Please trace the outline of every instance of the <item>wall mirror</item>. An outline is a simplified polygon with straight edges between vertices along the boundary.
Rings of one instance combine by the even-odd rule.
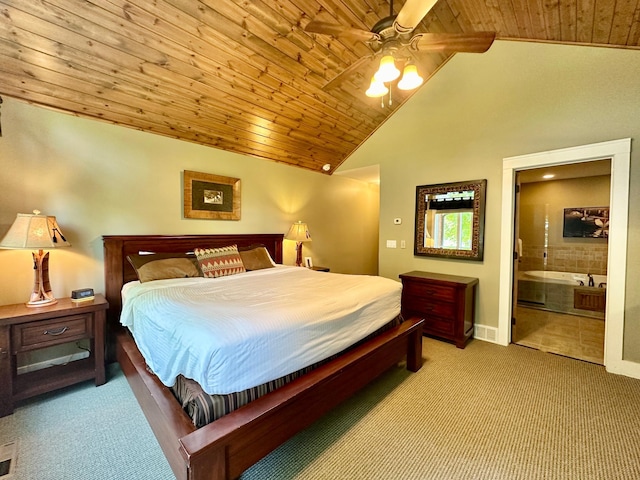
[[[414,255],[451,258],[465,260],[483,261],[484,222],[485,200],[487,179],[470,181],[416,186]]]

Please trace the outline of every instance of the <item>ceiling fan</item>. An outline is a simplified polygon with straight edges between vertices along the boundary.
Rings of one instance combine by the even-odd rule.
[[[305,32],[329,35],[340,38],[365,42],[372,49],[372,54],[359,59],[323,87],[324,90],[329,90],[341,84],[352,72],[367,68],[367,64],[375,62],[380,58],[380,67],[373,77],[366,96],[378,97],[385,95],[389,90],[384,84],[394,81],[401,75],[395,64],[396,60],[403,65],[404,75],[398,83],[398,89],[410,90],[420,85],[423,80],[418,74],[416,66],[416,55],[420,52],[460,52],[483,53],[490,47],[495,38],[495,32],[451,33],[420,33],[412,34],[414,30],[438,0],[407,0],[397,15],[393,13],[393,0],[390,1],[390,15],[380,20],[368,31],[356,28],[314,20],[306,25]]]

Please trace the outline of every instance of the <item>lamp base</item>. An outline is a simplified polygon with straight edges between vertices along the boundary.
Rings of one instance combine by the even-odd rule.
[[[301,267],[302,265],[302,242],[297,242],[296,249],[297,253],[296,260],[296,266]]]
[[[27,307],[39,307],[52,305],[57,303],[57,301],[52,293],[49,278],[48,271],[49,253],[44,254],[42,250],[32,253],[34,264],[34,284],[30,299],[26,304]]]

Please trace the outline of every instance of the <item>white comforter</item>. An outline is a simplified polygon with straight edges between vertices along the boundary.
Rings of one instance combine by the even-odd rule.
[[[336,274],[311,271],[305,268],[279,266],[272,268],[212,279],[204,278],[190,278],[128,283],[123,289],[123,304],[121,323],[130,329],[141,352],[151,369],[165,385],[172,387],[178,374],[195,379],[208,394],[226,394],[250,388],[298,370],[337,353],[373,332],[400,313],[401,283],[381,277]]]

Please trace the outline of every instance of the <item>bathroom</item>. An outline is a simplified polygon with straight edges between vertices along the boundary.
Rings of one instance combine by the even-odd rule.
[[[518,258],[514,281],[516,300],[514,310],[515,323],[512,329],[512,341],[516,344],[603,365],[608,246],[608,222],[611,178],[610,160],[529,170],[517,173],[520,187],[517,203],[516,225]]]

